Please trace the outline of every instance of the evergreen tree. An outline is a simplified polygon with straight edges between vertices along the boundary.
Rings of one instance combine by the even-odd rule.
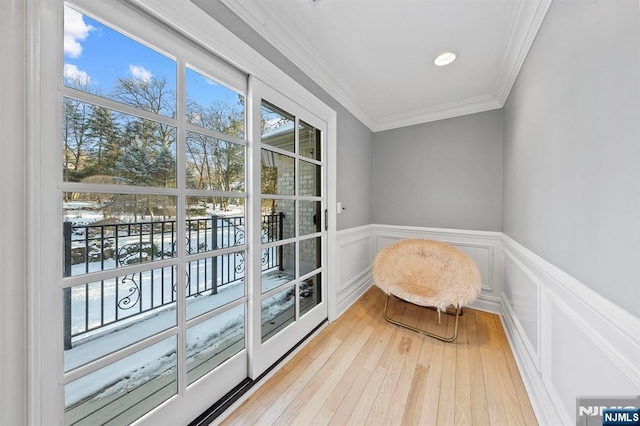
[[[65,181],[77,182],[83,177],[83,170],[86,166],[85,161],[87,157],[88,145],[90,141],[89,132],[89,118],[91,114],[91,106],[86,103],[64,97],[63,104],[64,115],[63,126],[64,156],[64,175]]]
[[[175,187],[176,183],[176,159],[173,152],[167,147],[163,146],[157,154],[151,166],[150,172],[152,183],[156,186],[171,187]]]
[[[135,138],[133,142],[127,145],[116,162],[115,167],[118,179],[124,184],[138,186],[149,186],[152,182],[152,178],[150,173],[151,169],[151,165],[153,160],[149,158],[149,152],[139,138]]]
[[[94,107],[88,123],[89,127],[89,135],[92,140],[93,153],[92,158],[93,162],[92,166],[94,175],[114,176],[115,172],[115,164],[120,154],[119,137],[119,132],[111,111],[103,107]]]

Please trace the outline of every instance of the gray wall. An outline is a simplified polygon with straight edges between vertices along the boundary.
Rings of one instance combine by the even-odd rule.
[[[232,32],[337,112],[337,200],[348,208],[338,216],[337,228],[340,230],[372,223],[371,197],[372,147],[372,132],[296,66],[227,8],[218,0],[194,0],[193,2],[204,10]]]
[[[552,3],[549,11],[504,109],[504,162],[503,227],[506,234],[636,316],[640,315],[640,13],[637,0],[580,1],[557,0]]]
[[[502,110],[496,110],[381,132],[374,134],[373,165],[373,223],[392,225],[404,225],[490,231],[501,231],[502,191]]]

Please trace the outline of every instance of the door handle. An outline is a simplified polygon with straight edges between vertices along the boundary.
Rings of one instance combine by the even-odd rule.
[[[328,209],[325,209],[325,231],[329,230],[328,229]]]

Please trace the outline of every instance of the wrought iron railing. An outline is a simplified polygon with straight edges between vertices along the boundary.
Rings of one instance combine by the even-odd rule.
[[[161,309],[175,302],[177,278],[175,267],[164,267],[115,277],[65,289],[65,349],[71,349],[73,339],[106,326],[154,310]],[[64,276],[74,276],[176,257],[176,220],[146,222],[79,225],[64,221]],[[186,250],[189,255],[212,251],[212,257],[186,262],[186,294],[188,298],[207,294],[217,294],[219,289],[244,278],[245,264],[245,250],[232,253],[216,254],[213,250],[244,245],[245,241],[245,228],[244,217],[211,216],[206,218],[190,219],[186,220]],[[262,216],[262,243],[282,240],[284,212]],[[262,251],[262,270],[282,269],[282,247],[271,247]]]

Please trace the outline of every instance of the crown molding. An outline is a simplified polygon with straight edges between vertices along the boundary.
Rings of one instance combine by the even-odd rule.
[[[377,122],[372,130],[376,132],[414,125],[430,122],[482,112],[501,108],[503,105],[488,95],[467,99],[405,114],[391,116],[386,119]]]
[[[219,0],[262,37],[279,51],[290,61],[299,68],[372,131],[376,123],[369,113],[361,107],[352,95],[352,91],[344,80],[337,76],[327,67],[323,61],[317,59],[309,53],[315,50],[298,36],[289,30],[289,26],[277,16],[271,16],[278,24],[274,26],[267,26],[260,17],[269,14],[268,6],[264,2],[259,2],[255,11],[248,9],[241,0]]]
[[[219,0],[227,7],[308,76],[371,130],[375,132],[502,108],[507,99],[547,12],[552,0],[520,0],[515,12],[510,34],[503,54],[499,73],[491,92],[482,96],[470,98],[417,111],[376,119],[359,103],[348,83],[326,66],[324,62],[311,53],[315,50],[304,40],[294,34],[280,17],[271,14],[266,2],[259,2],[250,8],[241,0]],[[276,23],[268,26],[262,16],[268,16]]]
[[[510,36],[506,46],[501,65],[499,74],[492,93],[492,97],[503,106],[505,103],[516,80],[522,66],[534,41],[551,4],[552,0],[521,0],[512,27]]]

